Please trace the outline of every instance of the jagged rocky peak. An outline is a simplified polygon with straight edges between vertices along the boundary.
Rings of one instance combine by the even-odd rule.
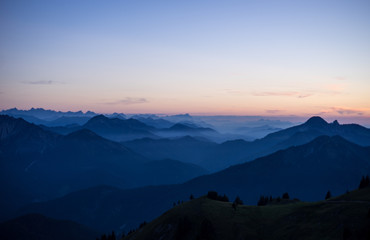
[[[334,121],[333,121],[332,125],[337,126],[339,126],[340,125],[338,121],[336,120]]]

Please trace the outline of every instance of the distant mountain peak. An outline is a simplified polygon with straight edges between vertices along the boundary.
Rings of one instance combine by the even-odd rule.
[[[307,125],[314,126],[324,126],[328,124],[324,119],[318,116],[315,116],[311,117],[311,118],[307,120],[305,124]]]
[[[339,126],[340,125],[338,121],[336,120],[334,121],[333,121],[332,125],[337,126]]]
[[[109,118],[101,114],[99,115],[97,115],[91,118],[86,122],[85,126],[89,125],[90,124],[94,124],[104,122],[107,120],[109,120]]]
[[[97,115],[90,119],[91,120],[96,119],[94,120],[99,119],[108,119],[108,117],[107,117],[102,114],[98,115]]]

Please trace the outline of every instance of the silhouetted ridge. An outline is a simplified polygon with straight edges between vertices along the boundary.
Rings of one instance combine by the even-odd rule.
[[[41,129],[40,127],[34,124],[30,123],[26,121],[22,118],[16,118],[6,115],[0,115],[0,140],[4,140],[7,138],[12,137],[16,140],[23,138],[23,139],[27,138],[31,136],[41,139],[41,138],[45,139],[55,137],[57,134]],[[32,142],[35,142],[35,139],[33,139]]]
[[[221,145],[226,146],[244,146],[249,143],[251,142],[248,142],[242,139],[236,139],[234,140],[230,140],[222,143]]]
[[[95,139],[97,138],[102,139],[102,137],[91,131],[87,129],[82,129],[71,133],[66,136],[66,138],[79,139]]]
[[[143,129],[148,130],[152,129],[152,127],[147,125],[144,123],[138,120],[132,118],[128,119],[110,118],[107,117],[103,115],[99,115],[90,119],[84,126],[88,128],[91,127],[103,128],[107,127],[112,128],[126,128],[126,129],[130,128]]]
[[[210,128],[199,127],[195,125],[191,125],[180,123],[176,123],[178,124],[174,124],[171,128],[170,126],[169,130],[178,131],[204,131],[215,132],[215,130]]]
[[[326,126],[328,123],[322,118],[318,116],[313,116],[315,117],[312,117],[306,121],[305,125],[314,126],[318,127],[321,126]]]
[[[169,128],[172,130],[191,130],[195,128],[193,128],[183,124],[178,123],[176,124],[175,124],[171,127]]]
[[[133,118],[129,118],[129,119],[123,121],[126,121],[127,125],[131,127],[136,127],[144,129],[152,129],[154,128],[144,123],[139,120]]]
[[[91,118],[88,122],[92,122],[97,121],[106,120],[110,118],[103,116],[105,115],[100,114],[100,115],[95,116]]]
[[[339,149],[343,150],[345,148],[352,148],[353,146],[357,146],[357,145],[349,141],[338,135],[330,136],[323,135],[316,138],[312,141],[306,145],[312,147],[309,149],[336,149],[340,150]],[[300,147],[302,146],[298,146],[298,148]],[[285,150],[280,150],[283,151]]]

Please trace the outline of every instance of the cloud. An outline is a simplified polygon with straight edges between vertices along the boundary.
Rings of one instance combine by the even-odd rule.
[[[292,97],[301,99],[310,97],[315,96],[333,96],[345,94],[346,85],[344,84],[329,84],[331,85],[326,85],[321,87],[321,89],[301,90],[303,91],[297,90],[299,91],[260,91],[248,92],[239,90],[231,89],[224,89],[224,91],[228,94],[236,96],[244,96],[249,95],[259,97]]]
[[[354,116],[352,115],[362,116],[368,111],[370,110],[368,109],[359,109],[355,108],[341,107],[332,107],[325,109],[320,112],[321,114],[336,113],[342,115],[349,115]]]
[[[292,92],[286,91],[287,92],[282,92],[276,91],[278,92],[253,92],[252,95],[255,96],[294,96],[299,94],[298,92],[294,92],[290,91]]]
[[[265,109],[266,113],[272,114],[275,114],[283,112],[283,110],[273,109],[271,110],[266,110]]]
[[[336,111],[336,112],[342,115],[360,115],[360,116],[364,114],[364,112],[360,110],[354,109],[350,109],[338,108],[334,110]]]
[[[255,96],[282,96],[291,97],[302,98],[306,98],[314,95],[313,93],[309,93],[293,91],[269,91],[265,92],[253,92],[252,95]]]
[[[119,100],[111,102],[106,102],[102,104],[111,105],[117,105],[121,104],[126,105],[139,104],[146,103],[149,101],[145,98],[136,98],[126,97],[126,98]]]
[[[62,82],[55,81],[51,80],[41,80],[39,81],[25,81],[21,82],[24,84],[37,85],[48,85],[57,84],[61,84]]]
[[[309,97],[314,95],[309,93],[304,94],[305,93],[298,95],[298,98],[304,98]]]
[[[249,94],[243,91],[231,89],[224,89],[228,94],[238,96],[246,95]]]

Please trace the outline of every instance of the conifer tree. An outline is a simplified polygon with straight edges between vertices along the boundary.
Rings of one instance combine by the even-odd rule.
[[[284,199],[289,199],[290,198],[288,193],[287,192],[283,194],[282,197]]]

